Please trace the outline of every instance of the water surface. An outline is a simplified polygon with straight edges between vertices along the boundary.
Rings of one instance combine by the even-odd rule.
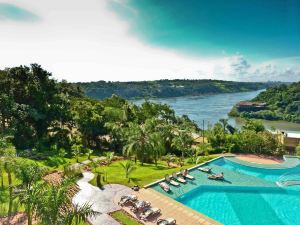
[[[208,124],[213,124],[217,122],[222,118],[228,118],[228,113],[234,105],[240,101],[249,100],[253,98],[259,94],[262,90],[246,92],[233,93],[219,94],[210,95],[194,96],[190,96],[171,98],[163,98],[153,99],[150,101],[158,102],[170,105],[175,111],[178,116],[187,115],[193,120],[202,128],[203,120],[206,128]],[[284,121],[269,121],[263,120],[265,126],[269,129],[274,128],[287,131],[300,132],[300,124],[293,123]],[[244,121],[243,119],[239,118],[229,118],[229,123],[236,127],[241,127]],[[145,100],[136,100],[135,103],[140,104]]]

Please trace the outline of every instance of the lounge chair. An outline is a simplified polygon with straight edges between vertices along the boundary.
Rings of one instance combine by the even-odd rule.
[[[157,225],[175,225],[176,224],[176,220],[173,218],[168,218],[164,219],[160,219],[157,221]]]
[[[161,210],[157,208],[153,208],[149,207],[151,208],[145,208],[141,214],[140,215],[140,219],[146,221],[148,217],[160,214]]]
[[[177,182],[171,179],[169,175],[166,175],[165,178],[166,182],[174,186],[178,186],[181,185]]]
[[[180,171],[182,176],[185,178],[192,180],[195,179],[193,176],[189,175],[188,170],[186,169],[184,170],[182,170]]]
[[[173,172],[172,175],[173,179],[174,179],[179,182],[182,183],[186,183],[186,180],[181,177],[178,177],[176,172]]]
[[[130,211],[137,212],[144,209],[148,207],[150,207],[151,203],[147,201],[140,200],[140,201],[133,202],[133,206],[129,209],[132,210]]]
[[[118,205],[121,205],[122,206],[130,202],[132,203],[136,201],[137,201],[137,196],[135,195],[124,195],[124,197],[123,195],[118,203]]]
[[[198,170],[199,170],[206,173],[211,173],[211,171],[212,173],[211,168],[199,167]]]
[[[223,173],[209,175],[208,178],[208,179],[219,180],[224,180],[224,173],[222,172]]]
[[[169,192],[170,190],[170,186],[165,182],[160,182],[159,184],[162,189],[166,192]]]

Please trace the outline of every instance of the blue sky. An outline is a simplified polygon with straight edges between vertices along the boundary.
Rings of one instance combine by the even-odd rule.
[[[294,0],[184,0],[63,0],[45,0],[41,1],[29,0],[14,0],[6,1],[0,0],[0,50],[1,68],[35,62],[39,63],[52,72],[57,79],[65,79],[72,81],[119,80],[190,79],[218,79],[250,81],[265,81],[269,80],[300,81],[300,0]]]
[[[300,1],[294,0],[227,0],[190,0],[186,1],[178,0],[129,0],[125,1],[110,1],[111,9],[116,11],[121,18],[127,21],[130,25],[130,32],[142,40],[155,46],[164,47],[188,54],[216,56],[223,53],[234,54],[240,52],[254,59],[267,59],[298,56],[300,51]]]

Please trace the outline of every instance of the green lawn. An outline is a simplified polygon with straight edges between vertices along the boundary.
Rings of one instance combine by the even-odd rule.
[[[111,214],[112,217],[116,220],[122,224],[127,225],[141,225],[141,223],[140,223],[135,219],[134,219],[128,215],[124,211],[120,210],[121,211],[116,211],[112,213]]]
[[[186,159],[185,165],[181,168],[169,168],[165,162],[159,161],[158,165],[145,163],[144,163],[143,167],[139,162],[136,165],[137,169],[130,174],[130,181],[127,177],[126,179],[124,170],[120,164],[126,162],[126,160],[115,162],[108,166],[98,167],[97,171],[107,175],[107,180],[105,181],[101,180],[102,184],[110,183],[114,183],[121,184],[131,187],[136,184],[141,187],[160,179],[164,178],[165,174],[170,174],[175,171],[177,172],[184,168],[189,168],[195,165],[187,162]],[[206,161],[210,159],[215,158],[215,156],[206,156],[208,157],[203,157],[203,161]],[[90,183],[96,186],[96,176]]]

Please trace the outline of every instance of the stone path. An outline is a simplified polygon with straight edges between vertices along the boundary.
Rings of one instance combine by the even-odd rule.
[[[94,178],[94,174],[90,172],[83,172],[83,178],[77,182],[77,183],[81,190],[74,196],[73,200],[73,204],[77,204],[82,205],[88,203],[92,205],[93,210],[101,213],[95,217],[97,218],[91,218],[90,221],[93,225],[119,225],[119,223],[110,216],[109,217],[108,213],[121,209],[114,201],[116,195],[120,195],[132,193],[131,189],[127,187],[122,185],[114,184],[105,185],[103,191],[92,185],[88,182]]]

